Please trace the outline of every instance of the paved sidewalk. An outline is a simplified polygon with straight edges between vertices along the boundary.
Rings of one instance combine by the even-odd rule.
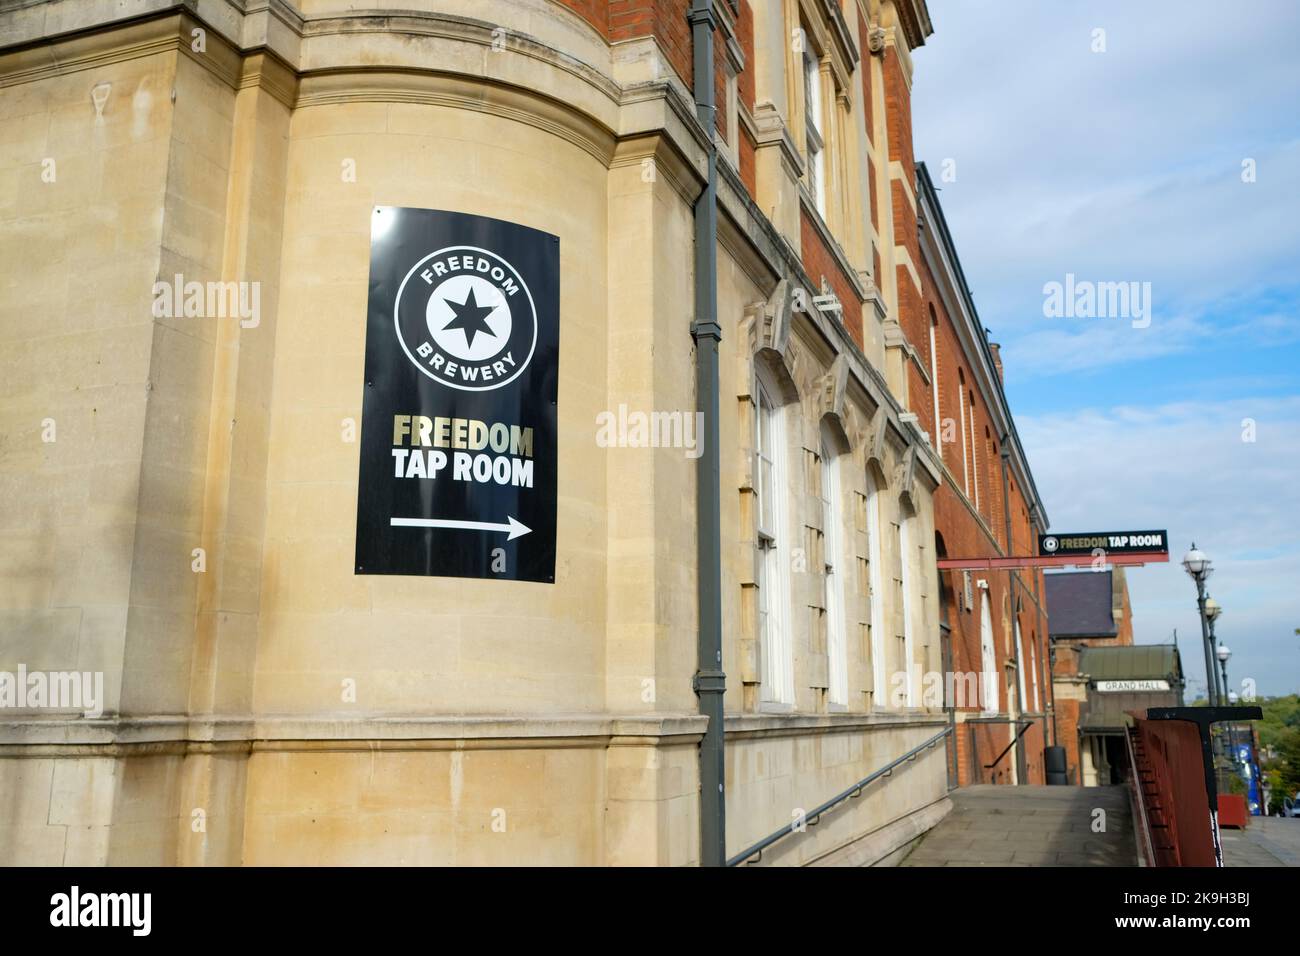
[[[954,810],[922,839],[901,865],[908,866],[1137,866],[1137,857],[1128,795],[1125,787],[1017,786],[980,785],[951,791]],[[1093,823],[1098,809],[1105,811],[1105,833],[1093,832]]]
[[[1274,867],[1279,866],[1300,867],[1300,819],[1288,819],[1277,817],[1251,817],[1247,828],[1240,830],[1229,828],[1220,829],[1225,867]]]

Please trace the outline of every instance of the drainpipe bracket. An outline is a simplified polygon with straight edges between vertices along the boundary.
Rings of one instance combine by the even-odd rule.
[[[711,32],[717,28],[717,22],[711,2],[703,5],[693,4],[688,10],[686,19],[693,28],[696,24],[706,25]]]
[[[714,319],[707,320],[698,320],[692,323],[691,328],[691,335],[697,340],[704,338],[711,338],[717,341],[721,341],[722,337],[722,330],[720,324]]]
[[[697,695],[712,693],[720,694],[725,692],[726,686],[726,680],[725,673],[721,671],[697,671],[692,680],[692,688]]]

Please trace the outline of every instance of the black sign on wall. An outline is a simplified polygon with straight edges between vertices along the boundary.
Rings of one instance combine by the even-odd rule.
[[[357,574],[431,575],[553,582],[555,569],[559,302],[559,237],[513,223],[455,212],[382,206],[373,209],[355,559]]]
[[[1039,554],[1050,556],[1090,556],[1097,548],[1112,554],[1168,552],[1167,531],[1140,531],[1089,532],[1039,536]]]

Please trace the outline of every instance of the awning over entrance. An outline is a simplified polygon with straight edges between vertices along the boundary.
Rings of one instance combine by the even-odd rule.
[[[1086,647],[1081,650],[1079,665],[1080,674],[1086,675],[1095,680],[1135,681],[1157,679],[1182,682],[1181,664],[1176,647],[1171,645],[1139,645],[1108,647]]]
[[[1079,675],[1088,679],[1088,712],[1080,717],[1079,730],[1084,733],[1117,733],[1125,730],[1125,712],[1153,707],[1181,706],[1184,681],[1177,649],[1174,645],[1134,645],[1114,647],[1089,647],[1082,649],[1079,660]]]

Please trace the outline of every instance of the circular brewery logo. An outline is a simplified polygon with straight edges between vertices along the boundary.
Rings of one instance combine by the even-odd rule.
[[[484,391],[502,387],[521,375],[531,359],[537,340],[537,315],[530,291],[516,269],[498,254],[474,246],[451,246],[430,254],[415,264],[400,284],[394,306],[394,322],[398,341],[408,358],[423,374],[447,386],[467,391]]]
[[[1054,536],[1048,536],[1043,539],[1043,550],[1050,554],[1056,552],[1059,546],[1058,539]]]

